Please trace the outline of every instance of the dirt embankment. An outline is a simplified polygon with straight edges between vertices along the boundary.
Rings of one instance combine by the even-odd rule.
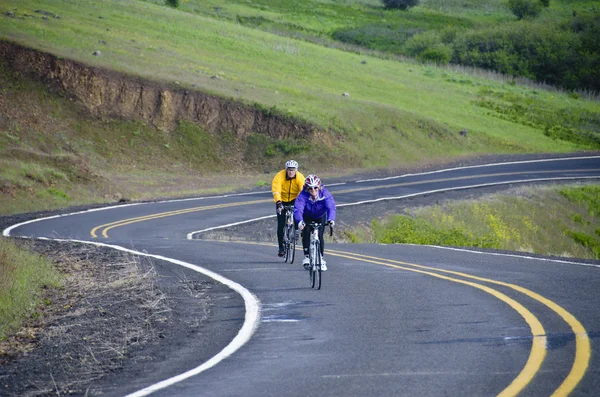
[[[200,92],[160,83],[90,66],[42,52],[23,47],[13,43],[0,40],[0,56],[8,61],[10,67],[15,70],[54,84],[64,92],[80,101],[93,115],[101,117],[112,117],[144,121],[166,132],[172,131],[180,120],[196,123],[208,131],[215,133],[234,131],[239,138],[251,133],[261,133],[274,138],[299,137],[311,137],[317,130],[316,126],[291,120],[275,114],[268,113],[241,103]]]

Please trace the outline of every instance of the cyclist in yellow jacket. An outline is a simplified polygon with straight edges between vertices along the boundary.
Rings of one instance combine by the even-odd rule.
[[[277,235],[279,248],[278,255],[280,257],[284,256],[283,239],[283,232],[285,224],[286,212],[283,208],[284,205],[293,205],[298,194],[302,191],[305,179],[303,175],[298,170],[298,162],[294,160],[290,160],[285,163],[285,168],[276,174],[272,181],[272,188],[273,198],[276,204],[277,220]]]

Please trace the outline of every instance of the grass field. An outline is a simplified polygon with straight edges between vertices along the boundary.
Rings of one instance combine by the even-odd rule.
[[[580,151],[600,148],[598,129],[600,102],[491,73],[456,67],[436,67],[341,45],[331,47],[333,31],[372,24],[414,26],[422,31],[451,26],[476,28],[515,19],[502,4],[485,0],[430,0],[407,12],[383,9],[378,1],[308,1],[299,5],[283,1],[183,1],[179,10],[164,5],[163,1],[109,0],[63,0],[52,2],[37,0],[6,0],[1,6],[0,37],[63,57],[132,75],[200,90],[320,127],[327,134],[307,143],[275,142],[272,138],[256,135],[242,142],[225,130],[215,135],[189,124],[183,124],[170,136],[151,127],[130,121],[98,122],[70,102],[22,76],[11,76],[3,65],[3,95],[12,119],[0,119],[0,152],[7,154],[1,176],[11,192],[18,191],[4,202],[22,202],[22,193],[40,188],[39,201],[52,207],[84,202],[111,201],[114,197],[147,198],[161,194],[160,189],[142,189],[159,184],[151,176],[175,172],[192,177],[233,174],[242,170],[249,175],[245,187],[265,183],[264,173],[274,172],[289,155],[298,159],[306,170],[323,173],[339,170],[343,173],[375,168],[402,168],[482,154]],[[565,2],[557,1],[542,17],[549,18],[569,12]],[[115,186],[135,169],[139,190]],[[239,181],[226,175],[225,182],[210,189],[232,189]],[[182,184],[185,194],[199,191],[190,180]],[[572,6],[578,9],[593,6],[593,2],[584,1]],[[83,177],[88,188],[75,187]]]
[[[580,149],[584,147],[546,137],[539,128],[533,128],[518,120],[508,120],[480,105],[483,99],[504,103],[509,96],[516,101],[534,98],[537,105],[556,113],[588,112],[596,115],[600,108],[597,102],[571,99],[565,94],[510,84],[511,79],[491,79],[464,73],[456,69],[443,69],[350,53],[267,33],[226,21],[212,19],[154,4],[136,1],[69,1],[51,2],[26,0],[5,2],[4,7],[35,17],[4,18],[0,35],[27,45],[91,64],[163,81],[178,81],[185,86],[198,83],[206,91],[275,109],[284,114],[343,132],[350,144],[344,150],[368,149],[361,160],[366,167],[390,165],[427,153],[431,157],[488,152],[529,151],[555,152]],[[447,138],[441,149],[437,141],[427,137],[431,129]],[[38,8],[61,16],[42,20],[35,12]],[[458,132],[465,128],[470,131],[468,140],[457,139]],[[95,57],[91,54],[100,48],[103,56]],[[217,74],[223,79],[210,79]],[[350,97],[341,96],[346,91]]]

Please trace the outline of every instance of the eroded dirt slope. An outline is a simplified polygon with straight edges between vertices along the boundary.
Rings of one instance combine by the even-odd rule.
[[[262,111],[235,101],[205,94],[200,91],[185,89],[174,84],[172,86],[86,65],[46,53],[23,47],[13,43],[0,40],[0,57],[7,59],[11,68],[43,80],[52,82],[66,93],[80,101],[93,115],[142,120],[166,132],[172,131],[180,120],[196,123],[211,132],[234,131],[239,138],[251,133],[260,133],[276,138],[299,137],[309,137],[318,130],[315,126],[291,120],[272,113]]]

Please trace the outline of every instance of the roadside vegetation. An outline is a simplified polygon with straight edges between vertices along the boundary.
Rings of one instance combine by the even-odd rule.
[[[61,286],[61,276],[49,260],[31,251],[19,247],[9,239],[0,236],[0,342],[20,327],[23,319],[39,316],[38,306],[52,303],[43,299],[43,290],[49,288],[57,288]]]
[[[0,370],[3,396],[97,395],[98,380],[123,368],[124,361],[142,348],[151,349],[159,340],[172,335],[166,324],[179,319],[172,317],[174,304],[157,286],[158,277],[150,260],[105,248],[94,247],[86,244],[50,241],[13,241],[0,237]],[[152,357],[137,355],[138,364],[149,361]],[[206,310],[206,305],[197,301],[202,310]],[[193,332],[193,327],[188,327],[185,333]],[[146,350],[146,354],[151,354],[152,350]]]
[[[92,118],[82,107],[47,86],[11,72],[2,64],[0,135],[2,212],[9,213],[66,207],[71,205],[222,191],[266,185],[270,175],[289,157],[297,158],[304,170],[325,174],[380,168],[402,169],[483,154],[544,152],[552,153],[600,149],[599,125],[600,105],[593,95],[562,91],[493,72],[459,66],[425,64],[367,43],[348,44],[332,37],[336,31],[369,25],[415,27],[401,42],[404,47],[419,31],[426,35],[445,26],[473,29],[504,24],[517,18],[504,6],[490,1],[466,1],[466,8],[451,0],[423,2],[407,11],[386,9],[376,0],[341,2],[217,2],[181,1],[176,9],[161,1],[73,1],[9,0],[0,5],[0,37],[84,63],[174,85],[186,90],[202,90],[299,123],[312,123],[323,131],[308,140],[289,138],[280,141],[259,133],[241,137],[231,130],[212,134],[195,124],[180,124],[176,131],[167,134],[141,122]],[[566,17],[567,4],[555,0],[550,7],[559,16]],[[585,1],[577,4],[578,10],[594,5]],[[366,31],[366,37],[378,37],[375,32]]]
[[[347,237],[354,242],[371,242],[389,244],[401,243],[496,249],[550,255],[600,260],[600,185],[591,184],[582,186],[572,185],[517,188],[502,194],[496,194],[470,200],[445,202],[439,205],[406,209],[401,213],[380,219],[374,219],[369,227],[357,227],[347,233]]]

